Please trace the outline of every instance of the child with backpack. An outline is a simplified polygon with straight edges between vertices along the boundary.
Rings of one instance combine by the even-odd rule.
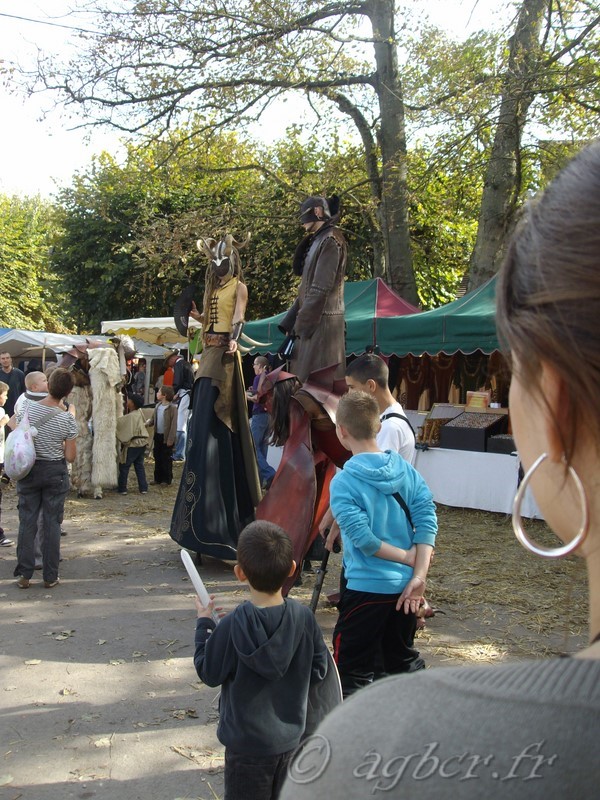
[[[330,488],[331,509],[340,527],[344,553],[343,562],[347,584],[338,604],[339,616],[333,635],[334,655],[340,674],[344,697],[372,682],[381,656],[386,674],[417,671],[425,666],[413,643],[418,611],[426,585],[426,578],[437,531],[437,520],[432,495],[420,474],[396,452],[382,452],[376,440],[380,425],[378,404],[373,396],[361,391],[351,391],[341,398],[338,406],[336,430],[339,441],[354,454],[333,479]]]

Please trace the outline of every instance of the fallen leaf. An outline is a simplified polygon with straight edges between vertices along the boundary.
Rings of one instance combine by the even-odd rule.
[[[112,659],[108,662],[109,664],[110,665],[121,665],[126,663],[124,659]]]
[[[102,645],[106,644],[107,640],[100,639],[97,643],[98,645]]]
[[[172,712],[172,716],[178,719],[182,720],[187,717],[194,718],[198,718],[198,715],[195,709],[180,709],[180,710],[176,710]]]
[[[134,658],[137,658],[148,655],[146,654],[148,653],[138,651],[134,651],[132,654],[133,659]]]
[[[72,695],[76,695],[77,693],[76,691],[68,688],[64,688],[59,691],[59,694],[63,696]]]
[[[6,686],[8,687],[4,687],[4,691],[12,691],[17,689],[17,686]]]
[[[31,660],[27,660],[23,663],[26,665],[38,665],[42,662],[41,661],[40,659],[29,659]]]
[[[103,748],[110,747],[111,745],[111,737],[104,737],[94,741],[94,746],[97,748]]]
[[[68,639],[71,638],[71,634],[64,632],[62,632],[53,637],[56,641],[63,641]]]

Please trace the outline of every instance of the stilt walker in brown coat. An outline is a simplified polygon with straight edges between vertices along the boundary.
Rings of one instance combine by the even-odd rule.
[[[289,370],[304,383],[310,373],[325,367],[338,365],[333,379],[343,379],[345,371],[345,335],[343,286],[347,259],[347,246],[344,236],[335,224],[339,218],[339,199],[334,196],[329,200],[319,196],[312,196],[303,202],[300,209],[300,220],[307,234],[297,248],[294,258],[293,267],[295,274],[302,276],[297,298],[278,327],[294,340]]]

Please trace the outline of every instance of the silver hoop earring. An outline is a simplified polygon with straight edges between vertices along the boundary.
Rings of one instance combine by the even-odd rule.
[[[571,553],[579,547],[587,536],[589,524],[589,514],[588,503],[584,487],[576,471],[570,465],[568,469],[569,473],[575,484],[579,495],[582,513],[582,523],[575,537],[568,543],[560,547],[550,548],[534,543],[527,535],[523,527],[521,513],[521,507],[527,486],[534,473],[544,460],[548,458],[547,453],[542,453],[532,465],[524,476],[516,494],[513,505],[512,520],[513,529],[516,537],[525,549],[539,556],[549,558],[558,558],[563,557]]]

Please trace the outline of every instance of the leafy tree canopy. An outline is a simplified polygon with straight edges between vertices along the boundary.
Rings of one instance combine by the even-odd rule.
[[[373,276],[373,256],[370,223],[373,203],[359,147],[332,137],[325,149],[317,139],[302,143],[299,129],[291,128],[285,140],[265,149],[242,141],[232,134],[217,134],[197,140],[182,129],[167,140],[129,148],[123,165],[107,154],[95,159],[59,196],[59,213],[62,231],[56,240],[52,263],[61,277],[71,323],[80,331],[96,331],[104,318],[171,315],[176,297],[192,281],[202,295],[206,262],[196,247],[196,239],[229,231],[239,239],[251,232],[251,243],[243,252],[244,275],[251,290],[247,317],[254,319],[276,314],[291,304],[297,285],[291,271],[292,255],[303,233],[298,220],[298,205],[308,194],[340,192],[343,212],[341,224],[349,241],[348,280],[364,279]],[[411,157],[411,173],[416,181],[411,188],[412,237],[415,250],[420,298],[426,308],[450,300],[462,276],[473,237],[479,187],[473,182],[460,182],[463,164],[455,163],[453,170],[430,170],[424,150]]]
[[[60,290],[58,278],[50,264],[50,250],[55,229],[52,206],[38,198],[22,198],[0,195],[0,326],[57,332],[66,330],[63,323],[64,299]]]
[[[121,2],[104,0],[87,4],[77,52],[67,65],[42,57],[33,71],[33,87],[54,90],[79,119],[82,109],[90,124],[109,124],[132,134],[142,131],[159,140],[184,125],[194,140],[213,134],[216,126],[239,131],[254,120],[276,99],[304,94],[314,108],[319,132],[325,119],[349,119],[359,137],[370,190],[367,215],[376,274],[386,275],[394,287],[416,300],[419,265],[413,266],[409,235],[410,176],[407,169],[411,147],[425,148],[431,160],[430,169],[443,171],[467,150],[473,157],[466,180],[475,175],[477,184],[483,178],[480,238],[471,262],[473,279],[480,282],[493,272],[527,189],[522,147],[532,149],[538,136],[585,139],[597,133],[600,13],[592,0],[526,0],[505,4],[507,28],[499,34],[480,32],[459,44],[420,19],[424,4],[416,0],[401,7],[393,0],[284,0],[276,4],[246,0],[144,0]],[[507,177],[498,192],[496,184],[504,163]],[[490,231],[481,221],[493,219]]]

